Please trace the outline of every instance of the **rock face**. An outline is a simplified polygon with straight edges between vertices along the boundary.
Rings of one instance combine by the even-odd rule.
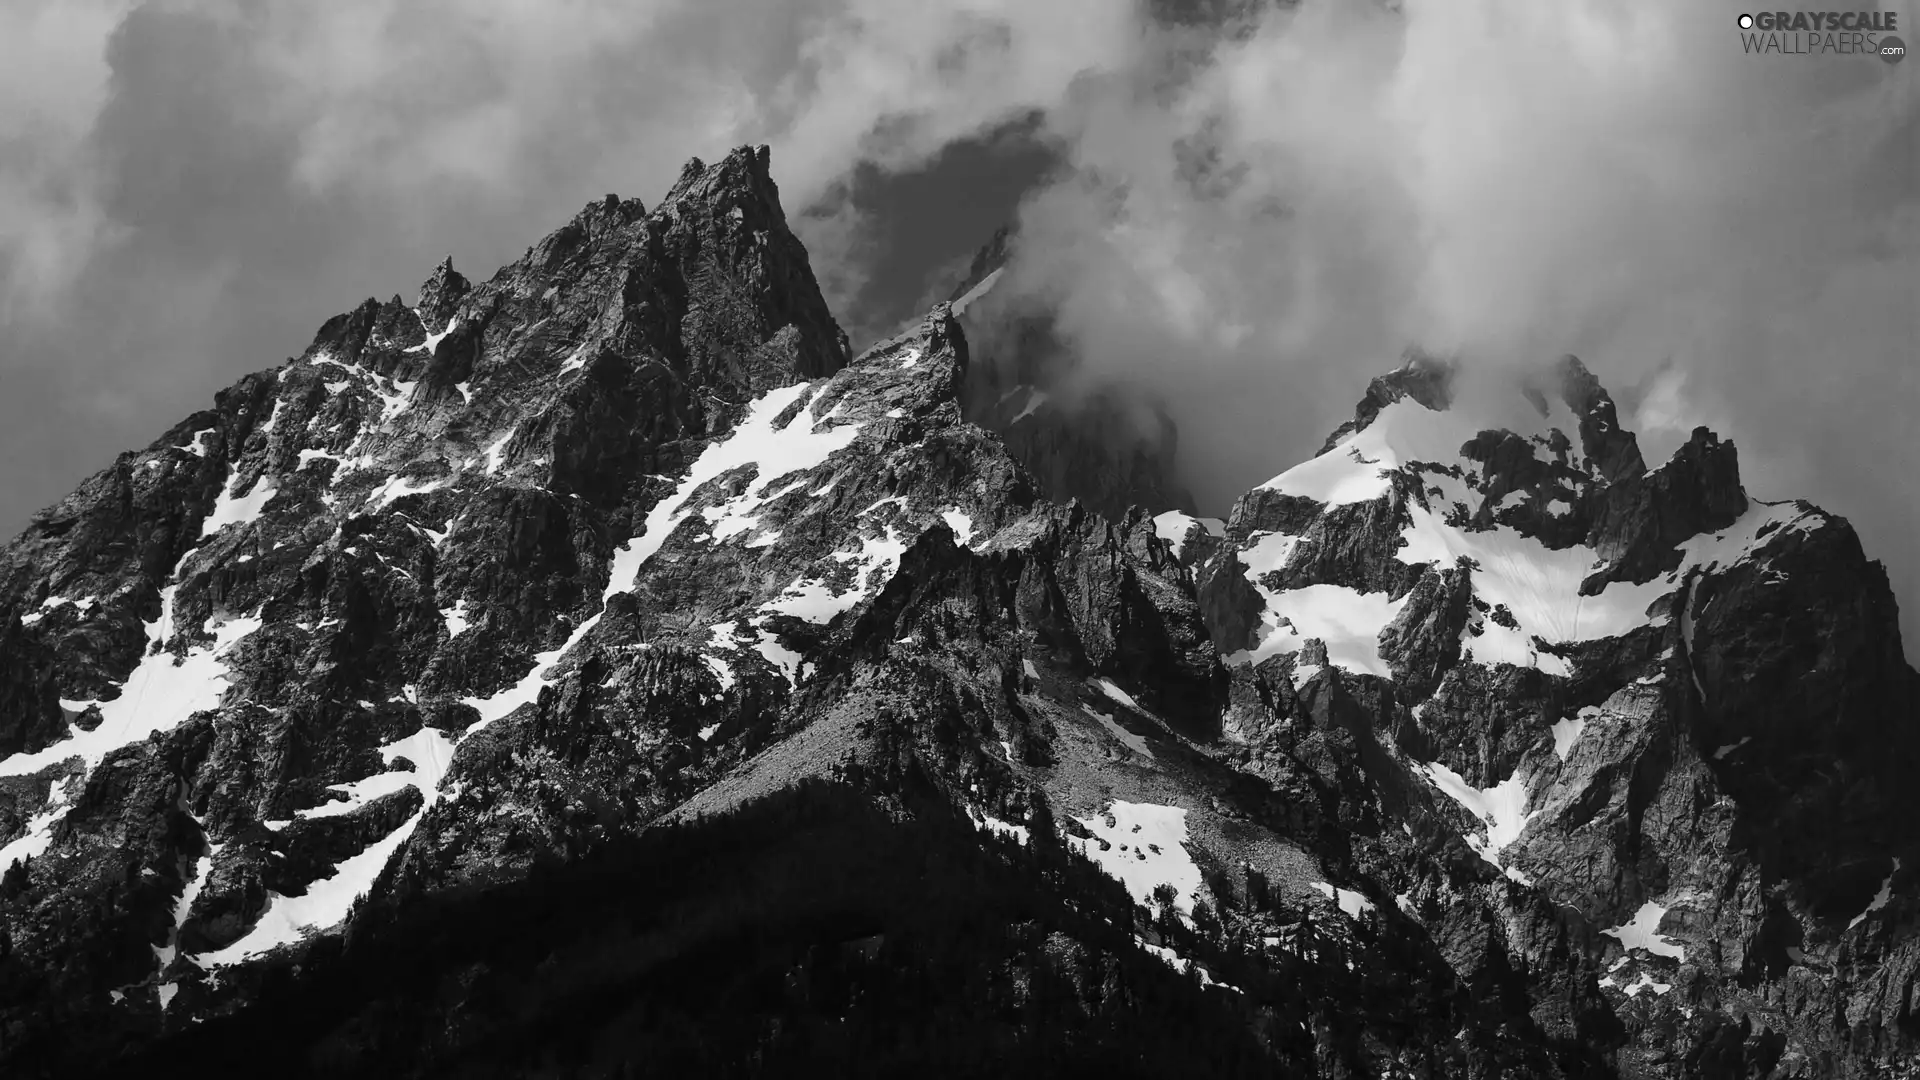
[[[142,452],[123,454],[0,552],[0,1062],[15,1077],[140,1074],[555,1076],[955,1073],[1171,1075],[1701,1077],[1898,1075],[1920,1054],[1911,1007],[1920,954],[1916,693],[1885,577],[1839,518],[1744,496],[1733,448],[1704,431],[1650,472],[1597,379],[1569,358],[1513,390],[1539,414],[1534,430],[1476,429],[1454,403],[1452,365],[1420,355],[1379,379],[1322,454],[1249,493],[1221,523],[1167,498],[1153,453],[1070,496],[1078,452],[1116,461],[1087,412],[1063,413],[1055,445],[981,405],[1024,359],[973,356],[964,320],[992,266],[912,332],[849,357],[757,148],[689,168],[653,210],[609,196],[478,285],[443,263],[413,304],[371,301],[327,323],[301,357],[238,382]]]

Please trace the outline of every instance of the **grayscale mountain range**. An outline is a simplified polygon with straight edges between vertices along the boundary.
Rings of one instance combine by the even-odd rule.
[[[689,165],[657,204],[608,196],[478,284],[443,263],[412,299],[369,300],[327,322],[300,355],[244,378],[35,517],[0,553],[0,1062],[4,1076],[700,1076],[1875,1077],[1920,1075],[1920,724],[1889,581],[1845,521],[1805,502],[1762,503],[1744,493],[1735,446],[1700,427],[1668,462],[1646,462],[1596,372],[1553,356],[1503,390],[1505,427],[1473,423],[1456,361],[1419,352],[1381,358],[1351,420],[1211,521],[1174,478],[1174,425],[1131,391],[1075,388],[1044,315],[993,313],[1005,233],[915,330],[853,355],[784,216],[764,146]]]

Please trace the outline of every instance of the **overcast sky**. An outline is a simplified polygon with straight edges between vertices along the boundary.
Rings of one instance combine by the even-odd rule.
[[[1742,55],[1732,0],[1312,0],[1293,10],[1242,0],[551,0],[128,3],[123,0],[8,0],[0,19],[0,534],[127,448],[143,444],[239,375],[297,354],[323,320],[368,296],[412,295],[441,255],[480,279],[603,193],[658,198],[687,158],[770,142],[776,179],[842,323],[859,338],[891,327],[1003,220],[1019,218],[1025,239],[1010,286],[1058,306],[1091,371],[1158,391],[1180,420],[1190,482],[1208,512],[1311,452],[1408,341],[1462,351],[1495,369],[1575,351],[1615,390],[1645,393],[1634,420],[1656,461],[1702,422],[1737,440],[1754,495],[1809,497],[1854,520],[1905,601],[1910,653],[1920,626],[1920,457],[1910,433],[1920,406],[1920,61]],[[1908,41],[1920,38],[1920,11],[1892,8]]]

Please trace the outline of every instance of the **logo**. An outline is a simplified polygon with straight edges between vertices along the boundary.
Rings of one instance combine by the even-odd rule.
[[[1888,64],[1898,63],[1905,55],[1904,41],[1892,34],[1898,29],[1898,12],[1886,11],[1850,11],[1844,12],[1774,11],[1741,14],[1736,19],[1744,52],[1752,54],[1877,56]]]

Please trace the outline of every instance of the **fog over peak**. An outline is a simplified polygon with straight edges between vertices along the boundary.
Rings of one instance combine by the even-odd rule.
[[[896,323],[971,246],[924,240],[936,217],[1016,217],[1015,257],[996,293],[1049,306],[1086,379],[1121,379],[1162,398],[1178,423],[1187,481],[1209,513],[1317,448],[1366,387],[1413,343],[1495,374],[1575,353],[1606,383],[1656,465],[1700,422],[1735,440],[1754,497],[1809,497],[1854,520],[1906,604],[1909,653],[1920,632],[1920,465],[1905,430],[1920,402],[1920,95],[1914,67],[1865,56],[1746,55],[1730,3],[1313,0],[1295,5],[1002,0],[674,0],[492,5],[356,0],[324,5],[76,0],[0,10],[0,370],[6,378],[0,516],[8,533],[123,446],[140,445],[234,377],[294,353],[323,319],[368,295],[409,294],[443,254],[479,278],[607,190],[656,199],[688,158],[768,142],[776,180],[838,316],[859,338]],[[1000,207],[978,202],[989,154],[968,178],[941,169],[1009,132],[1046,166]],[[873,192],[941,176],[918,201],[881,215]]]

